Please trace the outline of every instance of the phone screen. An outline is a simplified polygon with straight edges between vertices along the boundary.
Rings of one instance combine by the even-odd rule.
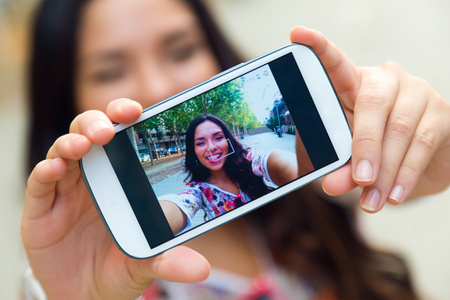
[[[147,240],[151,248],[155,247],[175,237],[243,206],[266,194],[275,191],[278,187],[273,181],[267,169],[268,158],[273,151],[283,151],[293,164],[301,165],[300,177],[338,160],[337,155],[313,101],[293,55],[289,53],[269,63],[251,71],[120,132],[104,148]],[[173,232],[161,204],[163,200],[177,206],[186,216],[186,224],[180,232]],[[234,184],[231,188],[225,188],[217,183],[217,173],[229,177]],[[296,147],[301,147],[303,151],[296,151]]]

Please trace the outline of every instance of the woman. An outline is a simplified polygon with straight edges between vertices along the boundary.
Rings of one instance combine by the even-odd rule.
[[[183,192],[177,195],[169,195],[161,196],[160,200],[167,201],[163,205],[165,213],[170,215],[169,222],[175,234],[181,230],[192,225],[192,220],[200,208],[205,212],[207,219],[212,219],[250,201],[266,194],[273,189],[266,184],[282,185],[297,178],[297,170],[295,154],[280,150],[264,152],[260,151],[252,151],[248,148],[244,148],[234,137],[224,122],[216,116],[210,115],[200,115],[191,122],[186,131],[186,157],[185,170],[188,174],[189,179]],[[183,216],[176,219],[176,212],[180,217],[180,209]]]
[[[37,15],[31,64],[32,132],[30,150],[30,169],[34,167],[29,179],[21,228],[23,241],[31,268],[50,299],[134,299],[149,287],[155,278],[183,282],[197,282],[207,278],[210,270],[207,259],[183,245],[151,259],[138,261],[127,257],[115,247],[100,219],[80,177],[78,161],[89,150],[91,143],[106,144],[114,134],[112,122],[128,123],[137,119],[141,112],[141,105],[146,107],[193,85],[238,62],[237,56],[226,44],[199,2],[175,0],[59,1],[44,1]],[[354,132],[353,158],[349,164],[324,179],[323,187],[331,195],[344,194],[359,185],[364,187],[360,202],[362,208],[369,212],[378,212],[387,201],[394,204],[402,203],[408,196],[430,194],[443,190],[450,182],[450,142],[449,105],[425,82],[409,75],[396,64],[390,63],[371,68],[357,68],[342,52],[317,32],[296,27],[291,33],[291,41],[309,45],[318,53],[339,95]],[[393,257],[372,251],[361,241],[352,225],[351,212],[323,199],[316,191],[309,187],[267,206],[246,218],[219,228],[192,241],[189,245],[204,255],[212,265],[212,278],[220,269],[238,278],[257,279],[267,272],[276,277],[269,265],[273,264],[284,273],[292,274],[293,281],[284,280],[265,294],[281,292],[296,297],[302,293],[312,299],[326,296],[336,299],[415,299],[403,264]],[[240,295],[245,289],[235,292],[226,281],[214,282],[230,295]],[[263,242],[251,242],[255,235],[246,232],[255,227]],[[125,99],[110,101],[122,96],[137,100],[140,104]],[[65,133],[72,119],[69,135]]]

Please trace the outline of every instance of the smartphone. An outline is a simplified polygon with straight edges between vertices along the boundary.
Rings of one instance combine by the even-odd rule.
[[[99,213],[116,244],[124,253],[135,258],[151,257],[262,206],[342,166],[350,159],[352,136],[340,102],[329,78],[317,55],[306,45],[292,44],[225,71],[198,85],[147,109],[134,124],[115,124],[116,135],[106,146],[93,145],[89,153],[79,161],[83,177]]]

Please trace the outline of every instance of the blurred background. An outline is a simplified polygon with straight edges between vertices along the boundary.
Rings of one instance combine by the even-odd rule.
[[[314,1],[264,0],[206,0],[232,43],[249,59],[289,43],[289,30],[296,25],[301,25],[321,31],[358,65],[374,65],[390,60],[398,61],[408,72],[427,79],[446,99],[450,101],[450,53],[450,0],[380,0],[376,1],[362,0],[318,0]],[[29,26],[36,0],[0,0],[0,138],[0,260],[0,299],[21,299],[21,283],[25,260],[20,238],[20,219],[27,175],[24,170],[24,161],[27,138],[26,132],[27,120],[25,76],[27,58]],[[398,207],[388,206],[376,215],[358,214],[361,233],[376,247],[400,253],[407,261],[411,269],[414,282],[424,299],[450,299],[450,232],[450,189],[442,194],[413,201]]]

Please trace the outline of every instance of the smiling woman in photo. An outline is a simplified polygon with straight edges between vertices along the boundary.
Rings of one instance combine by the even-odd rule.
[[[266,194],[276,186],[282,185],[297,178],[298,172],[295,154],[283,150],[260,151],[256,149],[245,148],[233,135],[226,124],[216,116],[210,115],[200,115],[191,122],[186,132],[186,153],[185,170],[188,174],[188,181],[183,192],[177,195],[166,195],[159,197],[169,222],[174,232],[178,232],[185,227],[189,228],[196,213],[201,209],[205,212],[207,219],[212,219],[237,207]],[[186,216],[176,218],[177,214],[171,210],[180,211]],[[171,204],[167,203],[163,200],[168,200]]]

